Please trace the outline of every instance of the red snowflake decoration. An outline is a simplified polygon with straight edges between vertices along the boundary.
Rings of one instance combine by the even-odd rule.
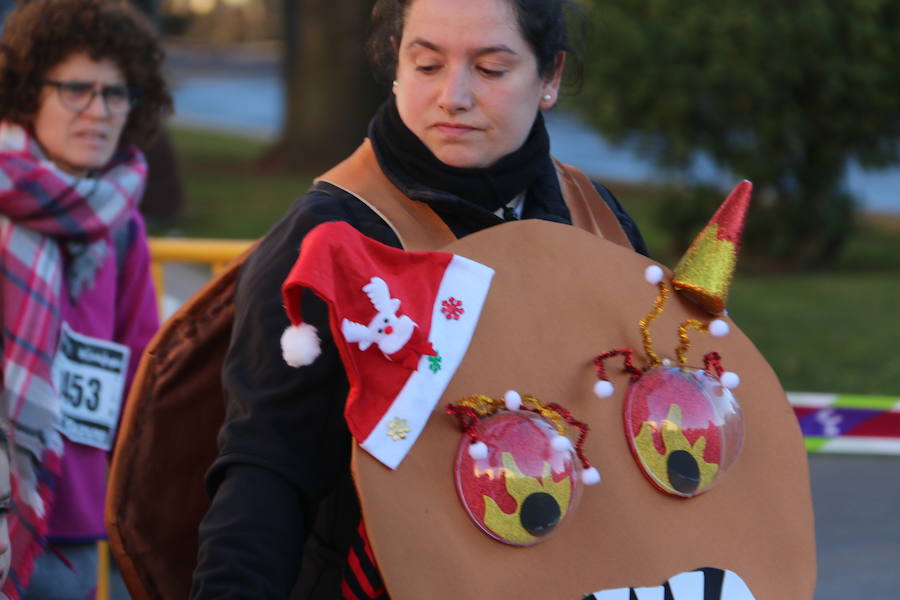
[[[448,320],[459,320],[461,315],[465,312],[462,301],[457,300],[451,296],[449,299],[442,301],[442,307],[441,311]]]

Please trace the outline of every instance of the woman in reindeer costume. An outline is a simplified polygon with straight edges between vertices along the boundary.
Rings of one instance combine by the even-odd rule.
[[[393,96],[374,117],[365,143],[348,159],[320,177],[244,263],[237,286],[231,344],[224,366],[225,421],[207,482],[213,498],[201,526],[191,598],[510,599],[810,599],[815,563],[808,480],[800,431],[771,369],[722,311],[751,191],[749,183],[740,184],[673,274],[646,258],[637,231],[605,189],[596,189],[582,173],[551,160],[541,112],[555,104],[567,51],[561,0],[380,0],[375,7],[374,52],[394,79]],[[144,397],[131,399],[124,435],[148,442],[120,450],[113,474],[117,499],[111,522],[122,534],[133,596],[140,598],[183,597],[182,561],[160,561],[187,538],[166,529],[165,520],[183,518],[154,508],[176,500],[187,514],[197,507],[188,490],[155,488],[154,505],[138,512],[139,480],[129,474],[164,460],[151,411],[207,405],[194,380],[210,362],[186,353],[181,377],[172,375],[179,351],[231,305],[215,301],[186,308],[152,346],[142,366]],[[182,452],[168,455],[164,474],[188,485]],[[177,421],[192,438],[210,410]],[[229,280],[220,277],[207,291],[226,290]]]
[[[362,195],[326,174],[297,202],[243,267],[237,297],[236,325],[224,372],[227,414],[221,437],[221,452],[208,477],[214,502],[201,527],[200,557],[194,580],[193,598],[215,598],[228,591],[242,597],[288,597],[301,562],[305,563],[299,586],[311,589],[309,597],[336,598],[350,543],[357,534],[358,510],[349,477],[349,438],[342,414],[347,385],[337,350],[329,338],[325,305],[309,296],[303,315],[317,326],[323,338],[323,354],[314,365],[297,372],[284,364],[277,347],[267,346],[286,326],[278,290],[306,233],[321,222],[342,220],[384,244],[411,249],[410,241],[397,235],[397,219],[373,203],[380,199]],[[373,57],[393,82],[393,94],[373,120],[350,184],[372,177],[387,178],[398,193],[409,198],[458,237],[518,218],[570,223],[573,217],[563,198],[541,112],[557,103],[564,62],[576,66],[565,35],[565,1],[472,0],[463,2],[381,0],[374,9]],[[602,188],[591,201],[610,205],[639,250],[645,251],[636,229],[609,192]],[[355,570],[346,570],[343,586],[360,589]],[[344,539],[323,539],[337,528]],[[421,236],[429,235],[429,227],[421,226]]]

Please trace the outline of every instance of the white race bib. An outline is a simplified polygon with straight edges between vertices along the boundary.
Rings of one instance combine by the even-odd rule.
[[[53,380],[61,401],[61,416],[56,428],[71,441],[107,450],[111,449],[119,419],[129,360],[130,350],[127,346],[78,334],[63,322],[58,350],[53,363]]]

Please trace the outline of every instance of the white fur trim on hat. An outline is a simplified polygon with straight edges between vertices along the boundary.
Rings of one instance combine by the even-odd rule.
[[[320,340],[316,328],[308,323],[301,323],[300,325],[287,327],[281,337],[281,345],[283,357],[287,364],[293,367],[299,367],[312,364],[321,353]]]

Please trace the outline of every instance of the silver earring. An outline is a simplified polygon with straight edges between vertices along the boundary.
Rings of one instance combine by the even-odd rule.
[[[551,94],[545,94],[543,97],[544,100],[546,101],[550,101],[552,98]]]
[[[397,80],[393,80],[392,85],[393,88],[396,88],[398,86],[398,82]]]

